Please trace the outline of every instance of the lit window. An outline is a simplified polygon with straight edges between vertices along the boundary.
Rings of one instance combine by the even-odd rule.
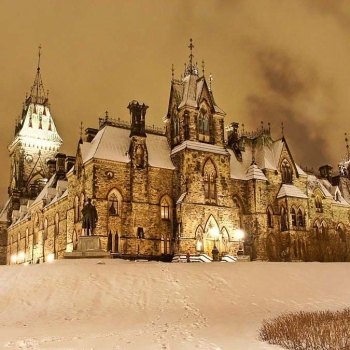
[[[109,198],[108,207],[108,209],[109,215],[113,216],[114,215],[118,215],[118,199],[117,197],[113,192]]]
[[[170,208],[168,203],[166,199],[162,199],[161,204],[161,218],[165,220],[169,220],[170,216]]]

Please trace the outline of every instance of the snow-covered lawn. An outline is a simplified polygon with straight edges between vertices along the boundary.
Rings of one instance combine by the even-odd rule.
[[[263,319],[276,316],[284,312],[320,310],[324,309],[337,310],[350,306],[350,263],[272,263],[262,262],[240,263],[170,263],[83,259],[79,260],[63,260],[38,265],[20,266],[0,266],[0,349],[210,349],[281,349],[258,341],[258,331]]]

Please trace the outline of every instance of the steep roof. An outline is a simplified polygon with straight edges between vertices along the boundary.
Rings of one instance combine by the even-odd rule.
[[[131,161],[128,153],[130,144],[130,130],[107,125],[100,130],[91,142],[85,142],[80,145],[83,161],[85,163],[93,158],[128,163]],[[147,134],[146,145],[148,152],[148,162],[150,166],[169,169],[174,169],[174,166],[171,161],[170,156],[170,148],[164,135]]]
[[[295,186],[291,184],[282,184],[280,189],[277,195],[277,198],[290,197],[307,199],[308,198],[306,194],[301,191],[300,189]]]

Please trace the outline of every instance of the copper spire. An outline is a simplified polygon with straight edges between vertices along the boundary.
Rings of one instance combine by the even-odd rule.
[[[40,70],[41,47],[41,45],[39,45],[39,46],[37,72],[35,78],[33,86],[31,88],[30,94],[29,98],[26,99],[27,103],[31,103],[38,104],[46,106],[48,103],[48,99],[46,94],[44,88],[42,81]]]

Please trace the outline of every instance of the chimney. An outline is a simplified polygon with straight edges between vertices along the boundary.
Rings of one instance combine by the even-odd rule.
[[[137,100],[132,100],[127,107],[129,109],[131,116],[131,130],[130,137],[135,135],[137,136],[141,136],[146,137],[145,128],[145,119],[146,111],[149,107],[147,105],[141,102],[140,104]]]
[[[69,170],[74,166],[75,162],[75,157],[71,156],[67,156],[65,160],[65,170],[67,174]]]
[[[66,154],[61,153],[57,153],[55,157],[56,161],[56,172],[58,177],[63,176],[65,176],[65,162]]]
[[[331,183],[332,175],[332,166],[328,165],[324,165],[319,168],[321,178],[325,178],[329,180]]]

